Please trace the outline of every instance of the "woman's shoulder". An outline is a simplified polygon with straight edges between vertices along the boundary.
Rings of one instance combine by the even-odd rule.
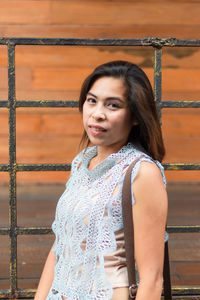
[[[136,191],[138,191],[145,194],[149,194],[149,198],[153,198],[151,196],[158,192],[158,191],[165,190],[166,184],[166,179],[164,173],[164,169],[161,164],[157,161],[152,159],[149,155],[144,155],[140,157],[132,171],[131,177],[132,187],[132,204],[136,203],[135,202],[135,195]]]
[[[145,180],[149,179],[152,180],[158,179],[162,179],[162,174],[160,169],[156,161],[152,160],[147,160],[143,159],[145,160],[141,160],[138,175],[139,176]]]
[[[146,181],[147,179],[151,178],[155,180],[156,178],[164,182],[164,185],[166,185],[166,181],[164,173],[164,168],[160,162],[154,159],[149,155],[141,150],[136,149],[135,156],[134,154],[130,161],[135,161],[133,160],[137,159],[135,166],[132,171],[132,181],[137,178],[139,177]]]

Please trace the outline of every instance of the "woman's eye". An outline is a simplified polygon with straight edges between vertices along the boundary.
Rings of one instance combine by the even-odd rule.
[[[90,103],[96,103],[96,100],[93,98],[87,98],[86,101]]]
[[[111,102],[112,103],[108,103],[108,106],[112,108],[119,108],[119,105],[115,103]]]

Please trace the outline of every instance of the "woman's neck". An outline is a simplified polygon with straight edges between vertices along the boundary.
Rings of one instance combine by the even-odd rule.
[[[97,166],[99,164],[104,161],[107,157],[113,153],[115,153],[119,151],[123,146],[124,145],[119,146],[119,144],[117,147],[113,146],[114,147],[105,147],[97,146],[97,152],[96,156],[94,156],[91,160],[89,164],[88,169],[91,170]]]

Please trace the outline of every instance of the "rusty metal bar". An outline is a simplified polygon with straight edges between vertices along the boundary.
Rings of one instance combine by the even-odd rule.
[[[200,295],[200,286],[173,286],[172,289],[173,295]]]
[[[31,164],[18,164],[17,167],[17,171],[70,171],[71,169],[71,164]]]
[[[23,298],[27,298],[27,299],[31,298],[35,298],[34,297],[36,290],[34,289],[17,289],[15,292],[15,298],[13,299]],[[0,299],[12,299],[13,297],[13,295],[11,291],[9,290],[0,290]]]
[[[71,164],[16,164],[15,166],[16,172],[23,171],[23,172],[30,171],[70,171],[71,169]],[[165,170],[174,170],[178,171],[187,170],[200,170],[200,163],[163,163]],[[0,164],[0,172],[7,172],[10,170],[10,166],[5,164]]]
[[[52,234],[53,233],[51,228],[49,227],[18,227],[16,230],[18,235],[31,235],[46,234],[44,235],[48,234]]]
[[[163,165],[166,171],[167,170],[174,170],[178,171],[185,170],[200,170],[200,163],[163,163]]]
[[[15,48],[13,45],[9,45],[8,48],[8,90],[9,112],[9,173],[10,177],[9,194],[9,222],[10,230],[9,234],[10,238],[10,286],[11,292],[14,296],[15,291],[17,288],[17,238],[16,231],[17,221],[16,184],[16,108],[15,103],[16,99],[15,94]]]
[[[167,232],[170,233],[195,233],[199,232],[200,234],[200,225],[168,225],[167,228]]]
[[[16,227],[15,230],[15,234],[18,235],[31,235],[48,234],[52,234],[52,229],[49,227]],[[9,235],[11,230],[10,231],[10,227],[0,227],[0,235]]]
[[[16,169],[18,171],[70,171],[71,167],[71,165],[69,164],[17,164]],[[200,163],[164,163],[163,165],[166,171],[167,170],[200,170]]]
[[[192,299],[196,300],[200,298],[192,297],[193,296],[200,296],[200,287],[196,286],[173,286],[172,289],[173,296],[191,296],[190,300]],[[19,298],[33,298],[36,291],[35,289],[17,289],[15,295],[16,295],[16,299]],[[10,290],[0,290],[0,299],[11,298],[12,296]]]
[[[23,107],[50,107],[48,108],[55,107],[78,107],[78,101],[74,100],[27,100],[17,100],[16,103],[16,108]],[[160,105],[161,109],[164,108],[200,108],[200,101],[176,101],[173,100],[169,101],[161,101]],[[0,107],[9,107],[9,102],[7,101],[0,101]]]
[[[67,39],[61,38],[12,38],[6,37],[0,39],[0,44],[5,45],[11,44],[11,43],[15,45],[64,45],[73,46],[77,45],[82,46],[155,46],[160,47],[160,45],[164,46],[165,44],[174,43],[172,39],[168,39],[168,43],[164,39],[112,39],[75,39],[71,38]]]
[[[0,172],[9,172],[9,165],[5,164],[0,164]]]
[[[44,100],[36,101],[19,101],[19,99],[16,103],[16,107],[68,107],[72,108],[74,107],[78,107],[78,101],[67,100],[65,101],[59,100],[61,101],[55,100],[57,101],[52,100],[48,101]]]
[[[8,227],[0,227],[0,235],[9,235],[10,233],[10,228]]]
[[[27,235],[52,234],[52,229],[49,227],[16,227],[15,230],[15,234],[18,235]],[[170,233],[195,233],[200,232],[200,225],[168,225],[167,228],[167,232]],[[0,230],[0,235],[8,235],[10,232],[10,228],[8,227],[1,227]]]
[[[56,45],[87,46],[137,46],[154,47],[158,48],[167,47],[200,47],[200,40],[196,39],[194,40],[190,39],[186,40],[184,39],[168,38],[155,38],[151,37],[140,39],[78,39],[68,38],[70,39],[58,38],[18,38],[0,37],[0,45],[45,45]]]
[[[161,65],[162,53],[162,49],[160,48],[154,48],[154,93],[155,101],[157,106],[160,122],[162,122],[161,117],[161,110],[162,92],[162,74],[161,70],[162,64]]]
[[[7,107],[8,109],[9,103],[8,101],[0,100],[0,107]]]
[[[162,101],[161,104],[161,108],[200,108],[200,101]]]

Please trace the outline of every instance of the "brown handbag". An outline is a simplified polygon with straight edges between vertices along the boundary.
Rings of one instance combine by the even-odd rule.
[[[132,213],[131,180],[131,173],[134,166],[141,157],[139,157],[130,165],[126,173],[124,180],[122,192],[122,209],[124,229],[124,234],[125,246],[127,266],[129,285],[129,300],[135,299],[137,291],[137,287],[135,269],[134,245],[134,231]],[[164,300],[172,300],[171,290],[170,271],[169,265],[168,242],[165,242],[165,246],[164,265],[163,269],[164,287]]]

